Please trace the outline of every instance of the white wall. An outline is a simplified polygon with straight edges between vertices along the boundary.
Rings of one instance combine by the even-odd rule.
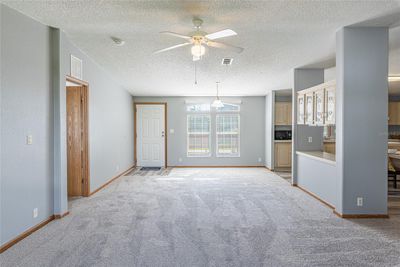
[[[276,92],[272,91],[265,96],[265,167],[269,168],[270,169],[274,169],[274,113],[275,93]]]

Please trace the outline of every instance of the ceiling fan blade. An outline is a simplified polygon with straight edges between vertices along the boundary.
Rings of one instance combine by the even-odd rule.
[[[210,41],[209,40],[206,44],[211,47],[226,49],[229,49],[234,51],[238,53],[239,53],[243,52],[244,48],[234,46],[218,42]]]
[[[168,31],[164,31],[159,33],[169,35],[176,37],[185,39],[189,40],[192,38],[189,36],[183,35],[181,34]]]
[[[181,47],[186,46],[192,44],[190,43],[183,43],[181,44],[180,44],[166,48],[159,50],[153,52],[153,54],[157,54],[163,52],[175,49]]]
[[[208,34],[205,37],[210,40],[214,40],[220,38],[228,37],[230,36],[234,36],[238,34],[234,31],[230,29],[226,29],[214,33]]]

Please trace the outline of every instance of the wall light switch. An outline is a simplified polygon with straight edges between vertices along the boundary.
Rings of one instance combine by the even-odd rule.
[[[308,142],[311,143],[312,143],[312,137],[310,137],[312,136],[308,137]]]
[[[33,136],[31,135],[27,135],[26,140],[26,144],[28,145],[32,145],[33,143]]]
[[[362,207],[363,205],[363,198],[361,197],[357,197],[357,206]]]
[[[33,211],[33,218],[37,218],[38,216],[38,208],[34,208]]]
[[[174,133],[174,129],[170,129],[170,133],[173,134]]]

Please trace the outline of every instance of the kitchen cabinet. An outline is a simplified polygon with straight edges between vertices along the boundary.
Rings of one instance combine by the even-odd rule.
[[[275,162],[275,168],[290,168],[292,164],[292,143],[290,142],[276,142],[275,145],[275,158],[274,156]]]
[[[331,125],[335,124],[335,107],[336,103],[335,98],[335,87],[333,86],[331,86],[325,89],[325,125]]]
[[[336,104],[335,93],[336,84],[335,81],[330,81],[313,87],[302,90],[297,92],[297,124],[303,124],[320,126],[331,125],[335,125],[335,108]],[[400,124],[400,114],[399,116],[399,126]],[[400,110],[400,104],[399,106],[399,112]]]
[[[299,93],[297,96],[297,124],[301,125],[304,124],[305,124],[305,94],[303,94]]]
[[[324,142],[323,148],[324,146],[324,152],[330,153],[333,154],[337,154],[335,153],[336,151],[335,152],[336,143],[334,142]]]
[[[400,102],[389,102],[389,109],[388,113],[389,115],[389,119],[388,124],[391,125],[400,125]]]
[[[325,91],[326,90],[323,89],[319,90],[314,93],[315,101],[315,115],[314,113],[315,122],[314,120],[315,125],[324,125],[325,119],[325,115],[324,117],[325,111]]]
[[[291,102],[276,102],[275,105],[275,125],[291,125],[292,123],[292,106]]]
[[[310,93],[305,94],[305,124],[312,125],[314,124],[314,92],[310,92]]]

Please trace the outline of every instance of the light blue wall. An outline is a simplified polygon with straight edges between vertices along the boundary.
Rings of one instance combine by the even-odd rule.
[[[24,231],[46,219],[53,214],[53,132],[53,110],[51,77],[50,28],[22,15],[3,5],[2,9],[1,36],[1,165],[1,243],[8,241]],[[29,134],[33,135],[33,145],[26,145],[26,138]],[[39,214],[38,218],[33,218],[33,208],[38,208]]]
[[[337,164],[340,177],[341,199],[337,208],[338,212],[345,214],[387,214],[387,134],[388,124],[387,120],[388,110],[388,29],[377,27],[346,27],[337,32],[337,54],[336,58],[337,78],[337,87],[336,92],[337,100],[336,134]],[[362,207],[357,206],[357,197],[364,197],[364,203]]]
[[[331,164],[314,159],[306,156],[301,155],[297,155],[297,184],[308,191],[313,193],[319,197],[326,202],[335,207],[338,205],[339,191],[339,178],[336,166]]]
[[[65,77],[69,73],[71,52],[83,60],[83,77],[89,84],[89,124],[91,187],[92,191],[133,164],[133,113],[132,96],[126,91],[95,63],[75,47],[62,32],[39,23],[1,4],[1,55],[0,128],[1,132],[0,175],[0,244],[6,243],[28,229],[43,221],[53,214],[61,214],[67,210],[66,149],[66,102]],[[33,145],[26,145],[26,138],[29,134],[33,135]],[[39,216],[33,219],[33,210],[36,206],[39,210]]]
[[[293,116],[292,119],[293,123],[292,134],[292,184],[297,184],[297,175],[298,177],[297,168],[298,164],[297,161],[298,155],[296,155],[296,151],[311,151],[322,150],[323,127],[311,127],[307,125],[297,125],[297,92],[304,89],[320,84],[324,82],[324,69],[295,69],[293,73],[294,77],[292,101]],[[308,141],[308,137],[312,137],[312,141],[310,144]]]
[[[60,99],[60,145],[61,156],[60,163],[61,187],[60,191],[62,200],[66,200],[67,189],[66,178],[66,101],[65,78],[70,72],[70,55],[72,54],[83,60],[83,79],[89,83],[89,132],[90,136],[89,140],[90,156],[90,187],[91,193],[113,177],[132,166],[134,161],[133,154],[133,107],[132,96],[108,75],[105,71],[71,43],[62,31],[60,34],[60,91],[59,95]],[[66,201],[62,201],[60,208],[61,213],[65,212],[67,207]]]
[[[215,116],[212,114],[212,149],[213,153],[211,157],[204,158],[196,157],[187,157],[186,142],[187,139],[185,101],[192,100],[208,103],[213,101],[213,97],[142,97],[135,97],[134,102],[167,102],[168,106],[168,129],[174,129],[175,134],[168,133],[168,166],[234,166],[264,166],[265,140],[265,97],[235,97],[234,99],[242,99],[240,118],[240,157],[215,157]],[[229,101],[230,98],[224,96],[223,100]],[[261,163],[257,160],[261,157]],[[182,158],[182,162],[177,161]]]

